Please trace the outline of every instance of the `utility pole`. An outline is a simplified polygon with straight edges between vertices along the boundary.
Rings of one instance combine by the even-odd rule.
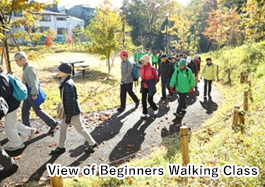
[[[166,54],[168,54],[168,21],[169,13],[167,13],[166,16]]]
[[[122,22],[122,49],[125,50],[125,1],[123,1],[123,9],[122,13],[123,11]]]

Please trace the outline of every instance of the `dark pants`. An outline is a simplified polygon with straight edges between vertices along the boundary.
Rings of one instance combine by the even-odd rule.
[[[139,102],[139,100],[135,94],[134,93],[132,89],[133,85],[133,83],[127,83],[129,84],[125,84],[121,85],[120,90],[120,94],[121,108],[125,108],[126,106],[126,99],[127,91],[128,93],[135,103]]]
[[[208,88],[208,95],[212,94],[211,93],[212,85],[212,80],[208,80],[204,79],[204,96],[206,96],[207,92],[207,86]]]
[[[157,110],[158,108],[154,102],[153,100],[153,96],[150,96],[148,93],[148,88],[143,88],[142,95],[142,100],[143,110],[143,114],[147,114],[148,113],[147,108],[147,94],[148,96],[148,102],[153,109],[153,110]]]
[[[179,95],[179,101],[178,99],[179,104],[177,108],[177,111],[175,111],[179,114],[180,114],[182,109],[187,107],[186,100],[188,93],[178,93]]]
[[[152,62],[152,66],[156,68],[154,69],[157,69],[157,62],[153,63],[155,62]]]
[[[169,88],[170,84],[169,86],[170,82],[170,78],[162,78],[161,82],[162,86],[162,97],[165,98],[166,98],[166,87],[169,91],[170,94],[170,86]]]
[[[22,109],[22,123],[25,125],[30,127],[30,111],[31,107],[32,107],[36,115],[40,118],[49,126],[51,126],[55,124],[56,123],[55,119],[54,119],[50,116],[44,111],[39,107],[41,106],[36,105],[30,94],[27,99],[23,102]]]

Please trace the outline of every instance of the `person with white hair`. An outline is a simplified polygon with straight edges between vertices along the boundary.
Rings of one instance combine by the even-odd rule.
[[[28,62],[27,55],[23,52],[19,52],[14,55],[15,59],[16,62],[19,67],[23,67],[23,75],[22,82],[27,86],[29,94],[28,93],[28,98],[23,102],[22,109],[22,121],[25,125],[30,127],[30,111],[31,107],[32,107],[37,116],[41,118],[50,128],[48,134],[53,134],[55,129],[58,124],[58,122],[44,111],[41,109],[40,105],[36,104],[35,101],[39,92],[39,82],[36,71],[32,64]]]

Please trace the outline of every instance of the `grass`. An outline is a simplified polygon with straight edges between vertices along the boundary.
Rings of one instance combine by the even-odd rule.
[[[265,66],[264,62],[265,52],[265,47],[264,42],[256,44],[254,43],[244,45],[240,47],[223,49],[220,51],[203,55],[202,59],[210,55],[215,63],[219,64],[220,68],[220,77],[221,81],[215,84],[222,90],[225,95],[226,101],[219,109],[212,118],[204,124],[206,128],[195,131],[191,134],[189,146],[190,148],[190,162],[197,165],[202,164],[205,166],[222,166],[227,163],[232,164],[236,164],[239,166],[257,166],[259,169],[259,177],[231,177],[227,178],[222,175],[218,180],[213,180],[208,177],[189,177],[187,183],[184,178],[176,177],[169,177],[166,173],[165,177],[128,177],[122,180],[110,177],[101,178],[99,177],[92,177],[88,178],[80,177],[76,179],[68,178],[64,180],[65,186],[72,186],[76,187],[80,186],[263,186],[265,183],[265,154],[264,149],[265,141],[264,136],[265,128],[264,124],[265,112],[265,101],[263,97],[265,95],[264,78]],[[163,166],[165,169],[169,163],[182,163],[179,141],[176,134],[171,137],[163,138],[163,146],[154,149],[148,157],[137,160],[133,160],[127,163],[130,166]],[[235,104],[240,104],[242,111],[243,97],[243,90],[249,86],[246,84],[240,84],[238,77],[241,71],[247,71],[252,82],[252,90],[253,100],[250,101],[249,109],[246,113],[245,118],[245,124],[240,124],[238,129],[232,130],[232,112]],[[228,66],[232,71],[231,77],[232,79],[232,86],[227,85],[227,75],[225,71]],[[167,142],[174,137],[175,141]],[[212,126],[206,127],[206,126],[213,124]]]

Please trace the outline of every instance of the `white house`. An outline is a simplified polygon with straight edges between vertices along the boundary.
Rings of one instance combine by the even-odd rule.
[[[75,17],[69,16],[67,18],[67,29],[69,34],[73,34],[72,31],[75,27],[75,26],[80,25],[82,29],[83,27],[84,29],[85,21],[83,20]]]
[[[57,37],[53,40],[59,42],[65,41],[64,34],[65,34],[64,30],[65,31],[70,34],[72,34],[72,30],[76,25],[80,25],[83,29],[84,27],[85,21],[78,18],[67,16],[67,14],[63,13],[55,12],[47,10],[44,10],[44,11],[40,13],[35,13],[42,16],[41,17],[40,19],[36,20],[33,30],[33,32],[37,31],[38,28],[40,33],[48,30],[51,29],[55,31],[56,36]],[[19,25],[21,26],[17,28],[13,26],[12,28],[12,32],[15,33],[20,31],[22,32],[28,29],[29,28],[22,26],[24,25]],[[22,19],[22,12],[14,12],[11,19],[13,20],[18,19]],[[22,39],[21,37],[20,42],[24,42],[23,37]],[[10,40],[9,38],[9,42],[13,43],[12,39]],[[42,41],[46,40],[42,37]]]

